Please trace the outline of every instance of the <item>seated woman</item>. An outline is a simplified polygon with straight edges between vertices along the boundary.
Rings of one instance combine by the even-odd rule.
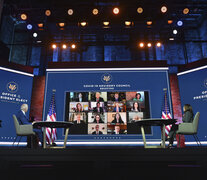
[[[182,120],[182,122],[186,123],[190,123],[193,122],[193,116],[194,116],[192,108],[190,104],[185,104],[183,108],[183,112],[184,112]],[[180,125],[174,124],[173,124],[170,131],[168,136],[167,138],[169,141],[169,143],[168,147],[172,147],[173,146],[173,142],[176,134],[177,129],[178,131],[178,126]]]

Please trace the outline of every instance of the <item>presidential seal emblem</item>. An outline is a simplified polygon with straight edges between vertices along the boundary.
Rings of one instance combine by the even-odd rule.
[[[112,82],[112,75],[108,73],[106,73],[102,75],[101,78],[102,82],[106,84],[108,84]]]
[[[18,84],[14,82],[9,82],[7,85],[7,90],[11,93],[16,93],[18,90]]]

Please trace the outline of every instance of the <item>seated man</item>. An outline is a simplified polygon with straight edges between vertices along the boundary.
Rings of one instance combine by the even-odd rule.
[[[28,117],[27,119],[26,113],[28,110],[28,105],[26,104],[22,104],[21,107],[21,111],[20,109],[16,115],[18,122],[19,120],[20,125],[31,124],[33,123],[30,123]],[[41,143],[42,146],[43,144],[43,138],[42,131],[43,130],[39,129],[34,128],[33,130],[38,137],[38,138]]]

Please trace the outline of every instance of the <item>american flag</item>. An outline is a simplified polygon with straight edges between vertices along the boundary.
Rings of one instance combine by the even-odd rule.
[[[162,112],[162,117],[160,118],[165,119],[172,119],[172,116],[169,109],[169,105],[167,99],[167,91],[165,91],[164,94],[164,98]],[[173,125],[167,125],[165,128],[165,134],[167,137],[169,133],[172,126]]]
[[[56,117],[55,106],[55,95],[54,90],[52,96],[52,97],[50,105],[49,110],[46,121],[56,121]],[[55,143],[54,142],[57,138],[57,132],[56,128],[53,128],[51,131],[51,128],[46,128],[46,139],[49,144]]]

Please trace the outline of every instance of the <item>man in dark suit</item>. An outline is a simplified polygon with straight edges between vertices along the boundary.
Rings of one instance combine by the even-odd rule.
[[[118,102],[123,100],[119,97],[119,93],[115,93],[113,99],[112,97],[112,101]]]
[[[100,93],[98,92],[96,92],[95,97],[92,101],[100,102],[104,102],[104,100],[101,96],[100,98]]]
[[[96,130],[91,134],[96,135],[104,134],[100,131],[99,130],[99,125],[96,125],[95,128]]]
[[[77,120],[76,120],[72,123],[77,124],[84,124],[86,123],[82,120],[81,119],[81,114],[77,114],[76,117]]]
[[[73,121],[74,125],[72,126],[71,127],[69,133],[70,134],[87,134],[87,124],[83,121],[80,113],[79,112],[76,116],[76,120]]]
[[[111,134],[122,134],[122,132],[120,128],[120,126],[115,126],[114,132]]]
[[[100,107],[100,102],[97,102],[96,107],[93,108],[93,112],[103,113],[103,109],[104,108]]]
[[[21,111],[20,109],[16,115],[17,119],[21,125],[29,124],[33,124],[30,122],[29,121],[29,120],[26,115],[26,113],[28,110],[28,105],[26,104],[22,104],[21,107]],[[43,145],[43,139],[42,130],[40,129],[33,128],[33,130],[38,137],[38,138],[42,145]]]

